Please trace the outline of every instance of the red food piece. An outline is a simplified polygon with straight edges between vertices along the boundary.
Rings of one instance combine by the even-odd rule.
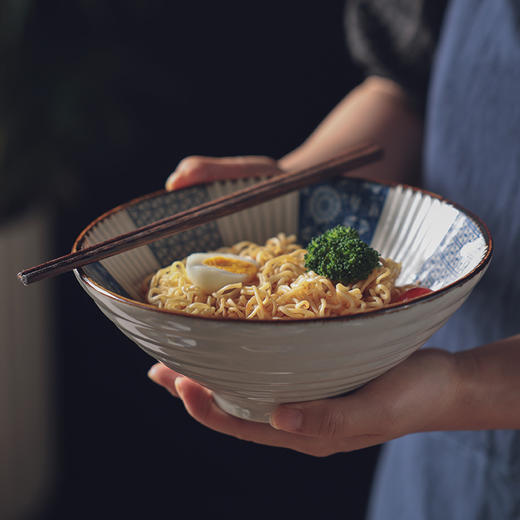
[[[424,287],[416,287],[408,290],[401,294],[394,302],[401,302],[413,299],[433,292],[431,289]]]

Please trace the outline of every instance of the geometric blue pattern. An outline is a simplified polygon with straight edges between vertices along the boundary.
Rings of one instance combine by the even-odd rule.
[[[455,280],[464,275],[471,257],[471,265],[477,265],[486,252],[482,232],[476,223],[463,214],[459,214],[444,237],[436,251],[432,255],[423,265],[418,273],[417,280],[423,285],[427,287],[435,287],[436,282],[441,282],[444,286],[451,280]],[[468,250],[464,251],[463,247],[473,245],[475,246],[474,253],[480,255],[477,261],[472,254],[468,256]],[[461,252],[466,252],[462,256]]]
[[[314,237],[335,226],[341,224],[355,229],[359,232],[360,238],[369,244],[374,233],[390,187],[347,178],[339,178],[303,188],[300,192],[300,224],[299,239],[304,246]]]
[[[93,281],[107,289],[115,293],[130,299],[130,297],[128,294],[119,284],[105,268],[100,262],[97,262],[87,265],[82,268],[87,276],[93,280]]]
[[[169,265],[175,259],[181,259],[195,251],[211,251],[223,246],[215,221],[209,223],[171,236],[149,244],[149,247],[161,266]],[[207,190],[201,186],[196,186],[144,200],[140,204],[128,207],[127,212],[135,225],[139,227],[188,209],[203,203],[209,200]]]

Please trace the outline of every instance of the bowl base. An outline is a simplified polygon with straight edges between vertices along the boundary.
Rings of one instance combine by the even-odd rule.
[[[247,420],[257,422],[268,423],[272,411],[276,408],[277,404],[275,403],[257,402],[245,399],[241,400],[224,397],[218,394],[213,394],[213,398],[216,404],[225,412],[236,417]]]

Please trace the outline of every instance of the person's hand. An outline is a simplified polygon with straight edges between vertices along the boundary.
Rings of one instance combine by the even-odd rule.
[[[258,175],[264,175],[269,176],[276,175],[282,172],[277,163],[274,159],[264,156],[223,157],[221,158],[198,156],[189,156],[180,161],[174,172],[169,176],[166,182],[166,190],[175,190],[197,184],[206,183],[218,180],[243,178]]]
[[[242,439],[266,445],[284,447],[315,456],[326,456],[339,452],[346,452],[382,443],[409,433],[445,429],[456,423],[459,403],[459,369],[455,356],[445,351],[434,349],[424,349],[418,351],[402,363],[358,390],[342,397],[279,406],[271,415],[271,424],[258,423],[239,419],[224,412],[213,401],[211,391],[159,363],[150,368],[149,377],[177,397],[181,398],[189,414],[202,424],[216,431]]]

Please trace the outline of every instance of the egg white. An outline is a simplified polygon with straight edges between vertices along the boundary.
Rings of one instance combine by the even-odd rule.
[[[186,269],[187,275],[191,282],[205,291],[209,293],[215,292],[226,285],[246,281],[249,277],[249,273],[237,273],[220,268],[204,264],[204,261],[214,257],[223,257],[249,263],[258,269],[258,264],[252,259],[236,255],[215,252],[213,253],[195,253],[188,256],[186,263]]]

